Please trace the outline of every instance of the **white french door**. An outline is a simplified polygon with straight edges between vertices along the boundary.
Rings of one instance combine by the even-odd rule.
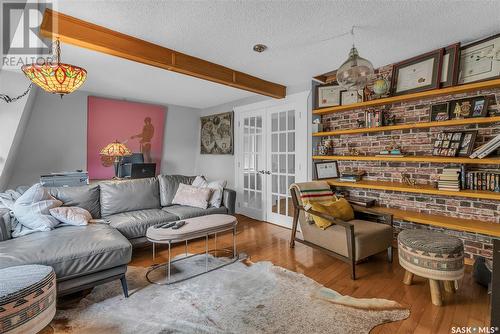
[[[296,101],[279,103],[273,106],[261,106],[257,105],[255,109],[247,108],[236,113],[236,119],[237,129],[235,138],[236,146],[236,180],[238,193],[237,202],[237,212],[259,220],[263,220],[286,227],[291,227],[293,215],[293,207],[289,191],[290,183],[306,181],[307,177],[307,98],[300,103]]]

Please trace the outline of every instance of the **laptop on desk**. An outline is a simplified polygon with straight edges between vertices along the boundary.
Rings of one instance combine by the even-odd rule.
[[[144,178],[155,177],[156,173],[156,163],[133,163],[135,164],[131,164],[131,168],[130,177],[132,179]]]

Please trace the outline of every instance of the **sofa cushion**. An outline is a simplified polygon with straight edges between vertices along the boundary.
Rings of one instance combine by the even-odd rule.
[[[100,183],[100,191],[101,213],[103,217],[125,212],[147,209],[159,209],[160,207],[159,191],[158,180],[155,178],[146,178],[144,179],[138,179],[119,181],[108,181]]]
[[[126,237],[130,239],[146,236],[147,228],[160,223],[174,221],[180,219],[175,215],[159,209],[149,209],[147,210],[141,210],[121,213],[109,216],[106,218],[110,221],[110,225],[115,228]]]
[[[160,190],[160,194],[161,206],[167,206],[172,205],[172,201],[177,191],[178,187],[180,183],[191,185],[196,177],[194,176],[172,175],[158,175],[159,184]]]
[[[53,266],[58,280],[65,280],[127,264],[131,259],[132,248],[128,240],[115,229],[105,224],[90,224],[86,226],[63,226],[47,232],[40,232],[9,240],[0,242],[0,268],[29,264],[39,264]]]
[[[186,219],[205,215],[214,214],[227,214],[228,212],[227,208],[223,206],[216,208],[212,207],[207,209],[203,209],[189,206],[177,205],[171,205],[173,206],[164,207],[162,210],[166,211],[179,217],[179,219]]]
[[[54,198],[50,194],[41,184],[37,183],[31,187],[16,200],[13,207],[14,214],[19,223],[29,229],[18,234],[14,234],[13,237],[16,237],[39,231],[49,231],[59,224],[59,221],[55,218],[51,216],[49,210],[62,205],[62,202]]]
[[[91,213],[93,219],[97,219],[101,218],[100,201],[100,192],[99,185],[93,184],[95,185],[90,185],[71,187],[47,187],[50,194],[57,199],[63,202],[63,206],[71,207],[72,206],[83,208]]]
[[[49,210],[50,214],[62,223],[70,225],[80,226],[87,225],[92,218],[91,214],[86,210],[82,208],[78,207],[59,207],[57,208],[53,208]]]
[[[200,188],[189,185],[184,184],[180,183],[178,189],[173,200],[172,199],[172,204],[176,204],[197,207],[203,209],[208,208],[209,202],[210,197],[212,193],[212,189],[206,188]]]

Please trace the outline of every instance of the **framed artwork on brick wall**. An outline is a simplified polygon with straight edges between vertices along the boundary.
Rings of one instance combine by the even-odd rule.
[[[474,82],[488,80],[500,77],[500,34],[495,35],[461,47],[460,64],[459,76],[458,83],[461,84]]]

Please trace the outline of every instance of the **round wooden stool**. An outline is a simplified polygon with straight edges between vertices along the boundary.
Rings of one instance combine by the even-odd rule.
[[[17,334],[25,334],[37,333],[50,323],[56,312],[56,277],[52,267],[40,265],[22,265],[0,269],[0,333]]]
[[[439,232],[424,230],[404,230],[398,234],[398,247],[399,263],[406,271],[403,283],[410,286],[414,275],[429,279],[432,303],[437,306],[442,306],[440,282],[443,282],[444,287],[447,292],[454,292],[457,287],[457,280],[462,278],[464,274],[464,249],[462,241],[456,237]]]

